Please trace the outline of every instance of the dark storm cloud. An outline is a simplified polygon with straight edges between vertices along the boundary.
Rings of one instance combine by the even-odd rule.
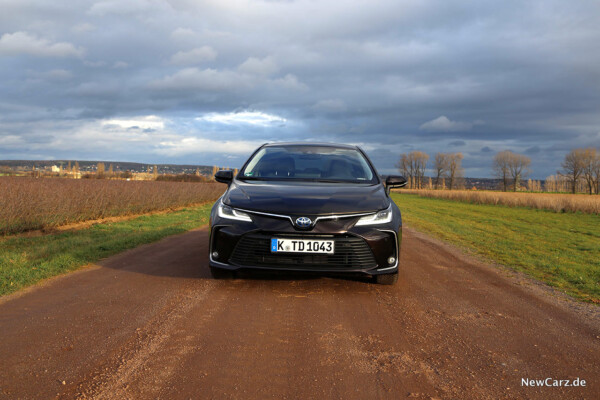
[[[100,0],[67,3],[33,0],[5,0],[0,18],[0,158],[99,158],[154,162],[240,163],[251,149],[262,142],[284,140],[326,140],[362,144],[384,174],[392,172],[399,153],[417,149],[433,154],[453,147],[465,153],[466,175],[488,176],[492,152],[505,149],[530,154],[536,177],[554,173],[564,153],[574,146],[600,146],[600,54],[598,50],[600,5],[594,2],[370,1],[331,2],[285,1]]]

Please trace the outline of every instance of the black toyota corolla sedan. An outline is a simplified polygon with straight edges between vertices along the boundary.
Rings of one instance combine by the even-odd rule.
[[[212,275],[216,278],[230,277],[239,269],[260,269],[292,271],[314,271],[331,273],[358,274],[373,278],[377,283],[394,284],[397,279],[401,239],[401,213],[389,196],[389,188],[405,186],[406,180],[400,176],[389,176],[384,183],[365,154],[359,147],[338,144],[276,143],[260,146],[236,175],[230,170],[219,170],[215,176],[216,181],[228,184],[228,189],[212,208],[210,224],[209,263]]]

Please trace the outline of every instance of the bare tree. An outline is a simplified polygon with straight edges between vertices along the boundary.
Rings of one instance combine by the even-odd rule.
[[[600,151],[597,151],[597,155],[593,166],[593,172],[595,184],[596,194],[600,196]]]
[[[407,154],[402,153],[396,166],[401,173],[412,183],[409,187],[416,188],[422,188],[424,184],[424,175],[429,157],[426,153],[419,151],[414,151]]]
[[[588,188],[588,191],[591,196],[596,190],[596,180],[595,173],[599,163],[600,159],[595,148],[586,148],[583,152],[582,159],[583,171],[582,173]]]
[[[494,156],[493,167],[494,175],[502,180],[503,191],[507,192],[510,179],[510,173],[509,162],[514,154],[510,151],[507,150],[497,153],[495,157]]]
[[[437,152],[435,156],[434,164],[433,168],[435,172],[435,189],[439,189],[442,179],[444,179],[448,171],[448,154],[444,153]]]
[[[409,183],[408,187],[410,188],[412,187],[411,183],[413,177],[412,164],[409,159],[409,155],[404,153],[402,153],[396,166],[400,173],[406,178]]]
[[[522,155],[513,153],[513,155],[510,159],[509,164],[509,171],[513,181],[513,191],[517,191],[520,187],[520,183],[524,177],[528,174],[531,161],[529,157]]]
[[[464,157],[463,157],[462,153],[453,153],[447,155],[448,159],[448,166],[449,188],[451,190],[456,188],[458,180],[462,178],[464,171],[461,165]]]
[[[563,171],[560,173],[567,178],[570,184],[572,194],[576,193],[578,180],[580,180],[584,171],[584,164],[583,160],[585,157],[585,149],[572,149],[565,157],[565,159],[562,164]]]
[[[410,153],[414,166],[416,181],[415,186],[420,189],[424,187],[424,176],[427,164],[429,157],[426,153],[419,151],[414,151]]]
[[[99,178],[103,178],[105,171],[105,164],[103,163],[99,163],[97,164],[96,173],[96,177]]]

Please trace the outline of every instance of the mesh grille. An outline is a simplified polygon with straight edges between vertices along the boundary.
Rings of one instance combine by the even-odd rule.
[[[335,240],[334,254],[280,253],[271,253],[270,248],[270,241],[272,237],[284,237],[288,235],[276,234],[272,235],[258,234],[246,234],[240,239],[229,260],[230,263],[241,266],[252,266],[287,267],[317,270],[321,268],[341,270],[348,269],[363,269],[375,267],[376,263],[371,249],[363,239],[349,236],[330,236],[310,235],[300,236],[296,235],[288,238],[331,240]]]

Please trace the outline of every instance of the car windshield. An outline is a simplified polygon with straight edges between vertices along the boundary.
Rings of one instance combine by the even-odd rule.
[[[292,145],[290,146],[272,146],[264,147],[257,152],[247,164],[240,174],[240,179],[275,180],[298,180],[332,182],[361,183],[376,183],[377,179],[369,163],[360,151],[354,149],[323,146]]]

